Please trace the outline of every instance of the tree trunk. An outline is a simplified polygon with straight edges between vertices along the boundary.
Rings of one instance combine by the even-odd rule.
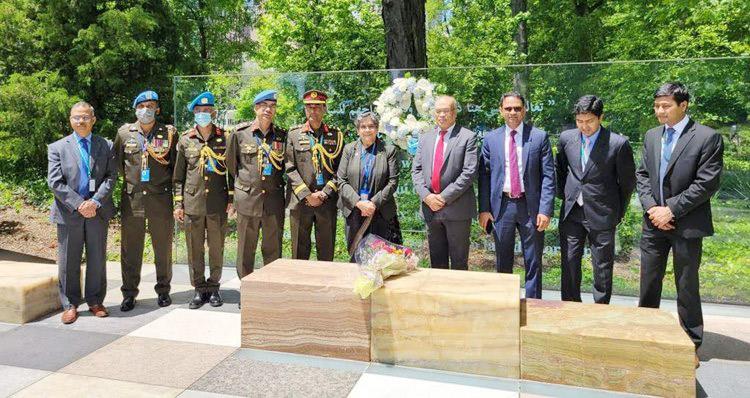
[[[427,68],[426,43],[426,27],[425,0],[382,0],[382,15],[385,31],[387,62],[387,69]]]
[[[522,60],[524,64],[527,63],[526,57],[528,56],[527,28],[525,20],[523,20],[518,23],[517,31],[514,35],[514,39],[517,45],[517,50],[518,60]],[[528,91],[529,69],[524,67],[514,74],[514,90],[520,93],[528,100]],[[510,0],[511,11],[513,16],[527,11],[527,0]]]

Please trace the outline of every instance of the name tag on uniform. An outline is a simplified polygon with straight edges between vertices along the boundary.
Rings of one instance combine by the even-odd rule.
[[[141,170],[141,182],[149,182],[150,180],[150,169],[146,168],[146,169]]]
[[[270,163],[267,163],[263,168],[263,173],[261,173],[265,176],[269,176],[272,175],[273,167]]]

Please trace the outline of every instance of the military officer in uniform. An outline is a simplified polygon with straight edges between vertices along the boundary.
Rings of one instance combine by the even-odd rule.
[[[196,97],[187,107],[194,115],[195,126],[181,135],[177,145],[177,157],[173,178],[174,200],[175,204],[174,217],[177,221],[184,223],[191,283],[195,290],[195,295],[188,305],[192,309],[197,309],[207,302],[212,306],[217,307],[223,304],[219,291],[223,262],[224,239],[227,226],[227,214],[234,212],[231,202],[233,179],[226,169],[225,154],[228,136],[212,122],[216,115],[214,107],[215,97],[209,92],[204,92]],[[204,242],[208,242],[210,276],[205,278]]]
[[[174,127],[158,122],[156,118],[160,111],[157,92],[152,91],[144,91],[137,96],[133,103],[137,120],[133,123],[127,123],[120,127],[114,142],[116,163],[124,182],[121,194],[122,227],[121,250],[122,291],[123,297],[121,311],[131,311],[135,305],[141,273],[146,225],[151,236],[156,270],[157,282],[155,286],[158,305],[162,307],[169,306],[171,301],[169,294],[172,275],[172,246],[174,223],[172,216],[173,211],[171,182],[176,154],[177,135]]]
[[[263,234],[261,249],[264,265],[281,257],[281,251],[284,222],[284,148],[286,141],[286,131],[274,125],[273,120],[276,112],[277,92],[272,90],[266,90],[259,93],[254,99],[255,121],[240,123],[231,135],[227,149],[227,167],[234,179],[234,207],[237,213],[238,248],[237,253],[237,272],[240,279],[253,272],[259,233],[262,229]]]
[[[288,184],[286,193],[288,206],[290,213],[290,226],[292,238],[292,257],[296,259],[309,259],[311,250],[311,231],[314,224],[317,256],[317,260],[328,261],[333,260],[335,244],[338,190],[336,182],[336,175],[343,148],[343,136],[341,131],[324,123],[323,119],[327,111],[326,103],[327,95],[319,90],[310,90],[303,94],[303,100],[307,122],[293,128],[288,133],[286,152],[286,167]]]

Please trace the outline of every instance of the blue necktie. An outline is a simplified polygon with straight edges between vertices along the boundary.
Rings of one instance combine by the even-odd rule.
[[[89,165],[90,158],[90,154],[88,145],[88,141],[85,139],[81,139],[79,142],[82,148],[81,155],[81,172],[80,181],[78,189],[78,193],[85,199],[88,199],[90,195],[89,188],[89,178],[88,176],[90,164]]]
[[[672,145],[674,137],[675,129],[670,127],[666,129],[665,136],[662,147],[659,175],[660,185],[660,196],[661,204],[664,205],[663,184],[664,179],[671,156],[672,150]]]

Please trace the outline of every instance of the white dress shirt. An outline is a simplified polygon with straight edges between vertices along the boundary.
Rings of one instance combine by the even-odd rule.
[[[505,174],[503,192],[510,194],[511,190],[511,186],[509,160],[509,150],[511,139],[511,132],[512,130],[506,123],[505,128],[504,151],[504,160]],[[523,152],[523,143],[522,141],[524,125],[522,122],[515,130],[516,130],[515,140],[519,174],[521,189],[521,193],[525,192],[523,177],[524,173],[522,156]]]
[[[448,139],[447,135],[454,129],[455,125],[456,124],[452,124],[449,128],[445,130],[446,131],[446,135],[444,136],[443,145],[443,153],[444,155],[447,149]],[[437,133],[435,143],[433,149],[433,163],[435,158],[435,154],[437,150],[437,144],[440,138],[440,132],[442,131],[439,126],[438,128],[437,126]]]

